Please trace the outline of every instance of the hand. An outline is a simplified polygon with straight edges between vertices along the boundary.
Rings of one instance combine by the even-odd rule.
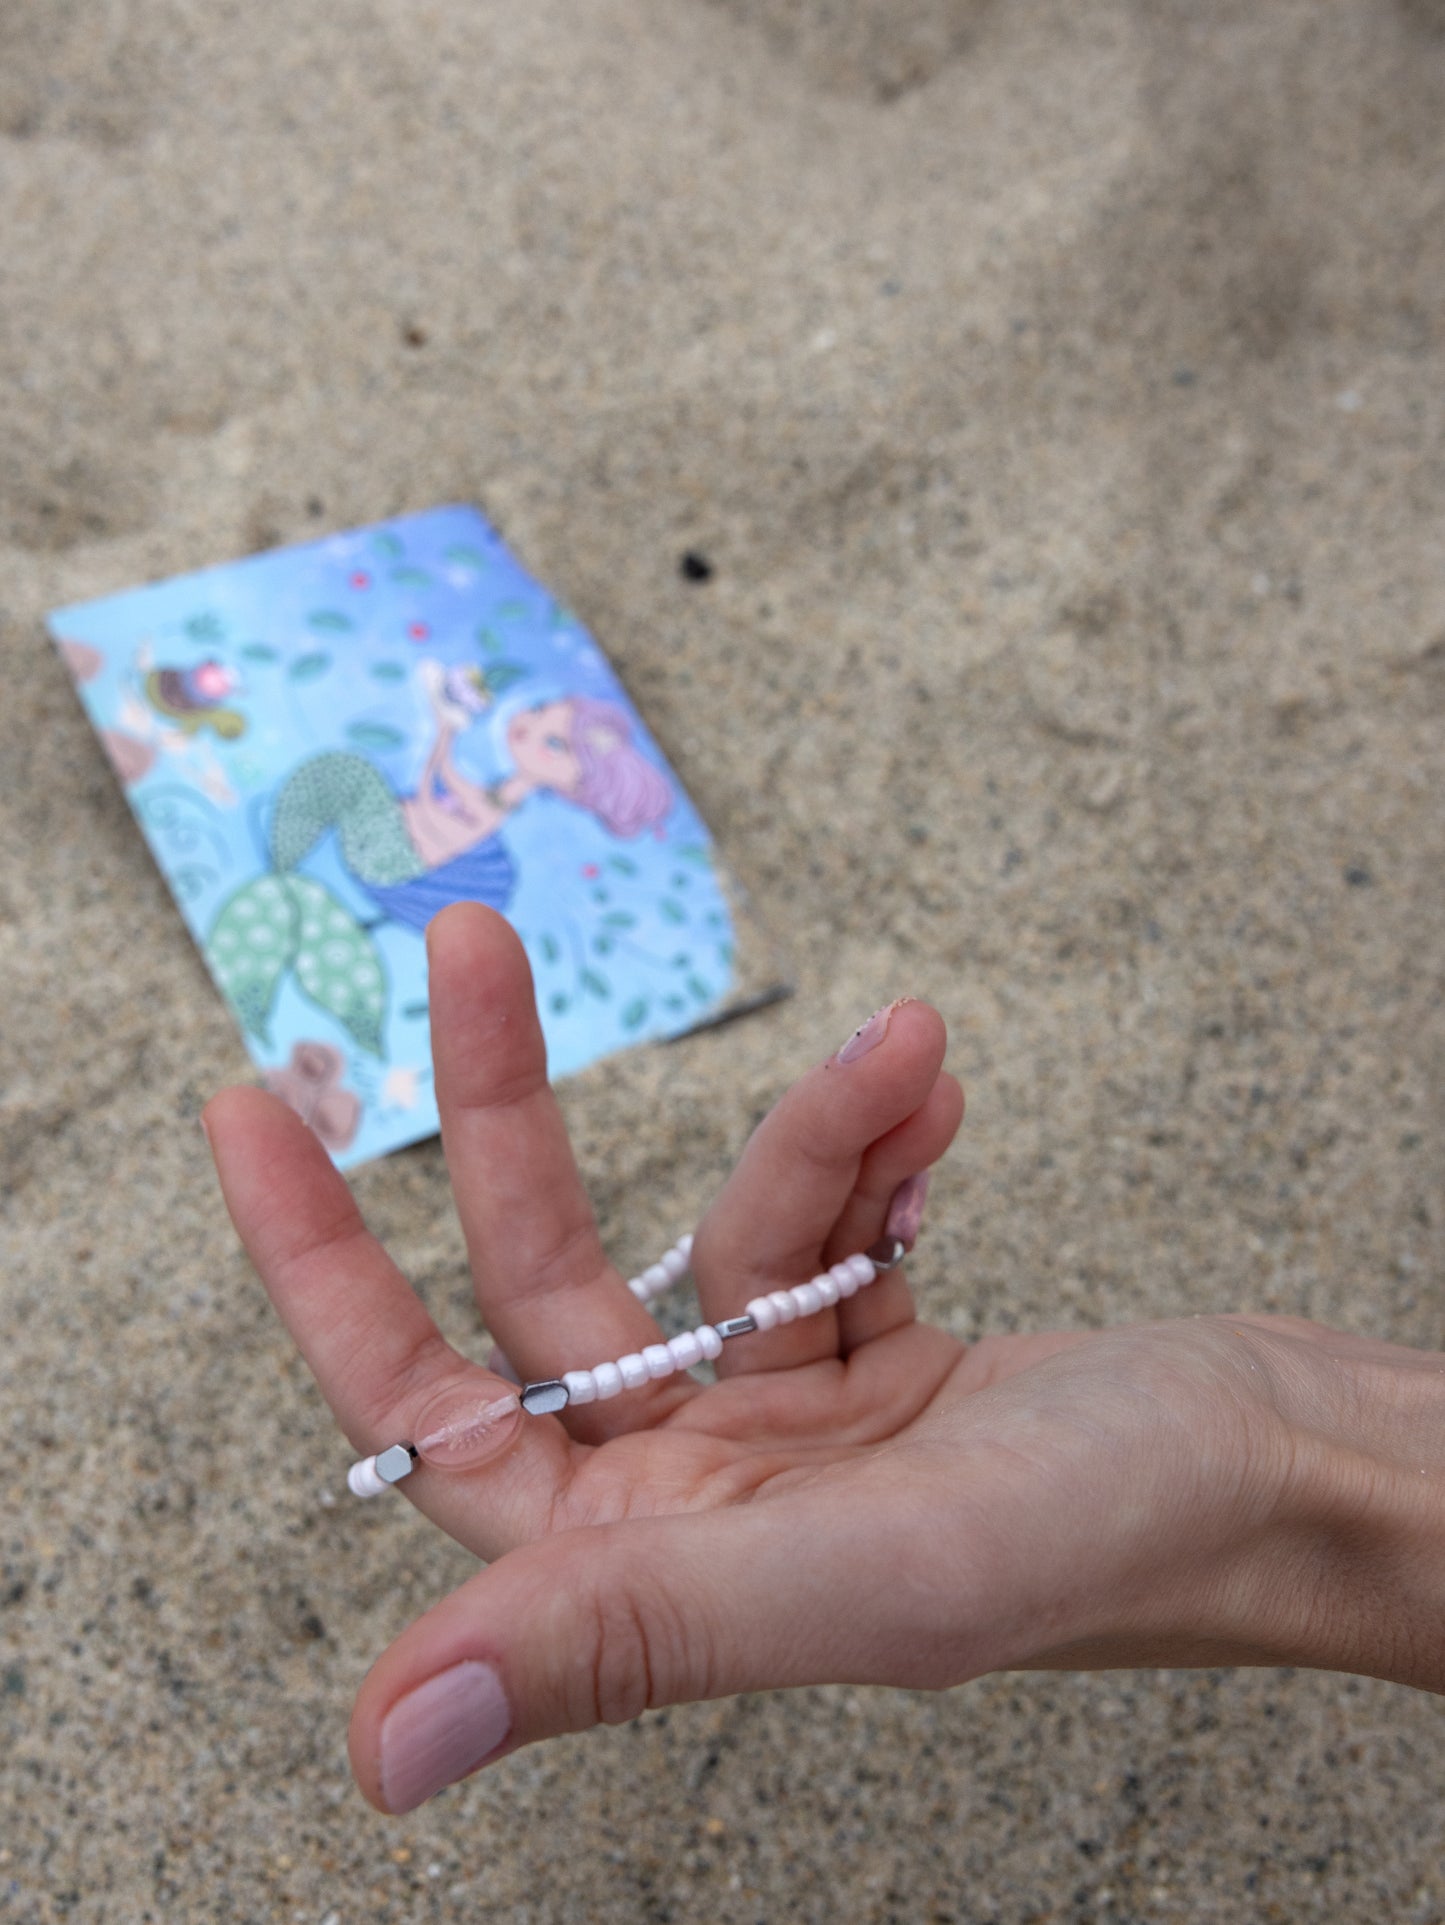
[[[352,1767],[371,1802],[396,1812],[519,1745],[677,1701],[821,1680],[945,1686],[998,1667],[1223,1662],[1331,1662],[1442,1685],[1435,1540],[1423,1545],[1403,1454],[1429,1466],[1429,1493],[1445,1478],[1445,1426],[1422,1456],[1427,1401],[1445,1384],[1445,1362],[1270,1318],[1212,1318],[1119,1331],[986,1339],[971,1347],[917,1322],[901,1271],[831,1312],[727,1345],[714,1387],[675,1377],[604,1403],[503,1426],[495,1459],[462,1474],[421,1466],[398,1488],[490,1566],[402,1634],[363,1684],[351,1727]],[[615,1357],[657,1339],[655,1326],[603,1254],[549,1087],[525,954],[502,918],[465,905],[439,916],[429,935],[434,1056],[443,1135],[482,1316],[524,1379]],[[205,1116],[231,1215],[281,1315],[358,1452],[413,1436],[417,1415],[447,1385],[501,1397],[509,1386],[453,1352],[359,1217],[349,1190],[306,1127],[278,1100],[244,1088],[216,1097]],[[962,1091],[942,1070],[944,1026],[927,1005],[902,1003],[877,1046],[848,1064],[831,1059],[794,1086],[760,1127],[697,1234],[693,1264],[704,1316],[713,1322],[875,1240],[896,1185],[943,1154],[962,1116]],[[1355,1372],[1404,1383],[1410,1417],[1360,1445]],[[1372,1629],[1369,1576],[1387,1550],[1407,1580],[1403,1639]]]

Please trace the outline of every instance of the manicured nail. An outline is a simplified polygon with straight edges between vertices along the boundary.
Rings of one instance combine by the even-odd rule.
[[[521,1387],[522,1381],[515,1367],[499,1345],[493,1348],[486,1360],[485,1367],[493,1373]]]
[[[512,1715],[499,1675],[490,1664],[466,1660],[435,1676],[403,1697],[383,1720],[380,1738],[380,1778],[383,1801],[391,1813],[405,1813],[481,1766],[504,1744],[512,1729]]]
[[[930,1172],[926,1171],[909,1176],[897,1189],[890,1202],[884,1233],[885,1237],[897,1239],[911,1249],[919,1232],[930,1180]]]
[[[835,1061],[842,1065],[850,1064],[865,1055],[885,1038],[892,1012],[913,998],[906,997],[898,999],[876,1011],[866,1022],[857,1029],[837,1053]]]
[[[887,1030],[891,1006],[885,1006],[877,1011],[862,1025],[856,1029],[836,1054],[836,1062],[841,1065],[850,1064],[866,1054],[883,1040]]]

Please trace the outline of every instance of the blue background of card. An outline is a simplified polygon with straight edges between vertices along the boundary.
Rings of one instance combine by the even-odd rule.
[[[203,953],[221,908],[242,883],[268,873],[267,813],[283,778],[324,749],[362,753],[402,796],[414,790],[435,725],[418,663],[475,664],[498,686],[491,708],[456,739],[455,763],[471,781],[497,782],[512,772],[502,730],[515,709],[578,694],[619,704],[633,720],[633,743],[672,783],[675,803],[663,822],[627,839],[612,834],[596,816],[551,792],[530,795],[500,831],[518,876],[506,913],[525,941],[535,974],[552,1075],[562,1075],[635,1041],[681,1033],[720,1009],[732,979],[732,926],[706,829],[593,640],[519,565],[481,515],[469,507],[446,507],[57,611],[49,620],[56,641],[100,652],[76,686],[95,727],[141,742],[155,760],[126,793]],[[252,1032],[246,1042],[261,1068],[285,1066],[297,1041],[325,1041],[345,1056],[344,1084],[363,1104],[352,1141],[332,1148],[340,1164],[354,1163],[434,1132],[423,940],[414,930],[379,915],[328,837],[299,865],[364,926],[387,979],[379,1056],[302,990],[294,971],[280,982],[263,1041]],[[215,705],[242,723],[229,740],[208,721],[181,728],[147,696],[156,667],[193,671],[218,662],[240,679]]]

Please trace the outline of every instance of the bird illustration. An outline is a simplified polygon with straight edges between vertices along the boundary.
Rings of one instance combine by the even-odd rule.
[[[236,672],[212,658],[189,668],[154,666],[145,673],[143,685],[145,698],[154,710],[187,736],[209,728],[224,740],[233,740],[246,731],[246,718],[238,711],[222,704],[241,687]]]

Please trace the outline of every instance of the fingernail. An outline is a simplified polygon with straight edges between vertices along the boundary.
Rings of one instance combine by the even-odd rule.
[[[500,1346],[493,1348],[486,1360],[486,1368],[495,1374],[520,1387],[522,1381],[517,1371]]]
[[[197,1121],[208,1146],[213,1148],[210,1129],[203,1111],[198,1116]]]
[[[918,1236],[929,1186],[930,1172],[926,1171],[909,1176],[895,1191],[889,1205],[884,1235],[902,1242],[910,1248]]]
[[[898,999],[876,1011],[866,1022],[857,1029],[837,1053],[835,1061],[844,1065],[852,1063],[866,1054],[880,1043],[886,1035],[892,1012],[913,998],[905,997]]]
[[[383,1720],[380,1738],[380,1778],[383,1801],[391,1813],[405,1813],[481,1766],[504,1744],[512,1729],[512,1714],[499,1675],[491,1665],[478,1661],[464,1661],[435,1676],[403,1697]]]

